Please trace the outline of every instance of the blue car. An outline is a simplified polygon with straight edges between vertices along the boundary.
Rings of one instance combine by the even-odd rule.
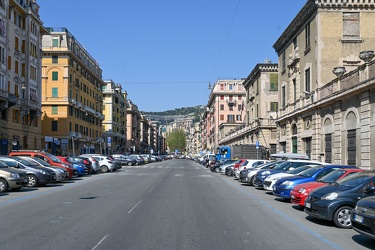
[[[272,169],[260,170],[256,175],[254,178],[254,182],[255,186],[263,188],[263,183],[266,178],[270,175],[278,173],[284,173],[290,170],[292,170],[305,165],[319,165],[323,164],[322,162],[318,162],[303,160],[289,160]]]
[[[289,200],[291,191],[293,187],[299,184],[309,182],[313,182],[334,171],[343,168],[355,168],[354,166],[338,165],[319,165],[321,166],[316,166],[306,170],[294,176],[290,176],[282,178],[276,181],[273,187],[273,193],[275,196],[283,198]]]
[[[74,168],[77,169],[78,172],[78,176],[82,176],[88,174],[88,168],[85,166],[81,164],[75,163],[71,163]]]

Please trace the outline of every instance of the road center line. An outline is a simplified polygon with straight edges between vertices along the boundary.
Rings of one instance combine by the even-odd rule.
[[[105,235],[97,244],[98,245],[93,246],[95,247],[91,249],[93,250],[96,249],[109,235]]]
[[[150,192],[156,187],[154,186],[148,191]]]
[[[141,200],[127,213],[129,214],[130,213],[140,204]]]

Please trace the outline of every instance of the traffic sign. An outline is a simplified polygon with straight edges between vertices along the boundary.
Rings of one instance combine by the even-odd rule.
[[[260,144],[258,140],[256,142],[256,149],[259,149]]]

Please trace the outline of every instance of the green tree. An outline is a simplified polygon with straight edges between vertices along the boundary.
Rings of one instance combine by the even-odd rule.
[[[179,130],[175,130],[168,134],[166,139],[167,145],[170,151],[171,152],[175,152],[176,148],[177,149],[180,151],[185,151],[186,145],[186,137],[184,131],[181,129],[177,129]]]

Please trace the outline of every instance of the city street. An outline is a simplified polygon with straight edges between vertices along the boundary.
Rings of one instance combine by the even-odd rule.
[[[351,230],[338,229],[331,223],[309,218],[302,210],[288,202],[281,201],[265,191],[249,186],[242,185],[231,177],[212,172],[201,165],[189,160],[178,159],[138,166],[124,167],[116,172],[83,177],[66,183],[50,185],[38,188],[24,188],[17,192],[11,192],[0,195],[0,219],[2,226],[0,237],[1,250],[34,249],[80,249],[97,250],[120,249],[155,249],[159,250],[172,249],[223,249],[305,249],[374,249],[375,242]]]

